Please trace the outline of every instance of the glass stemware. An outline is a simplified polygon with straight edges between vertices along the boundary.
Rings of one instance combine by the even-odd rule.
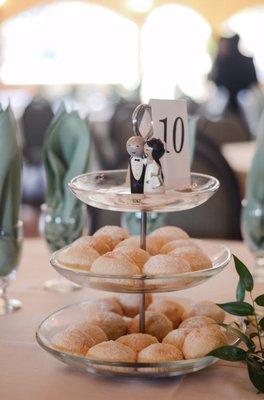
[[[12,232],[8,233],[0,229],[0,315],[4,315],[15,311],[20,309],[22,305],[21,301],[16,299],[9,299],[7,296],[7,289],[16,276],[16,271],[19,264],[21,253],[23,238],[23,222],[19,221],[17,224],[12,227]]]
[[[254,202],[248,203],[245,198],[242,202],[242,212],[241,225],[243,237],[247,245],[254,255],[255,259],[254,274],[254,278],[259,281],[264,281],[264,203]]]
[[[51,253],[61,249],[70,244],[81,236],[82,236],[84,224],[84,208],[81,204],[76,210],[75,216],[65,221],[58,213],[54,213],[46,204],[42,204],[39,222],[39,231],[41,236],[45,238],[48,247]],[[58,278],[46,281],[44,284],[45,289],[59,292],[66,293],[72,290],[80,289],[81,287],[58,275]]]

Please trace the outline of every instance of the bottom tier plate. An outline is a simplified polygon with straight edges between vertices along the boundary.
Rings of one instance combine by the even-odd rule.
[[[46,318],[40,325],[36,333],[37,340],[41,347],[56,358],[68,365],[80,369],[82,369],[90,373],[107,376],[119,376],[145,378],[157,378],[177,376],[186,374],[201,370],[218,361],[217,358],[209,356],[197,359],[154,363],[155,362],[143,363],[110,362],[94,360],[84,357],[56,350],[52,346],[52,339],[54,335],[63,330],[70,325],[80,322],[87,319],[87,309],[90,302],[86,301],[65,307]],[[231,337],[229,339],[230,344],[237,344],[238,341]],[[176,300],[184,304],[191,302],[178,299]]]

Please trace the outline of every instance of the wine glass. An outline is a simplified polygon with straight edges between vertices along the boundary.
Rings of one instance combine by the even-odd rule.
[[[39,221],[39,231],[42,237],[44,237],[51,253],[52,253],[72,243],[82,235],[84,226],[84,207],[81,203],[76,207],[76,211],[74,216],[67,220],[63,219],[57,212],[55,212],[45,204],[41,204],[41,211]],[[65,293],[73,290],[80,289],[81,287],[58,275],[58,278],[46,281],[44,284],[44,288],[48,290]]]
[[[16,277],[16,271],[19,264],[20,260],[23,238],[23,221],[17,221],[19,222],[12,227],[12,232],[6,232],[0,229],[0,315],[4,315],[15,311],[20,309],[22,305],[21,301],[16,299],[9,299],[7,296],[7,288]]]
[[[243,237],[249,248],[253,253],[255,258],[254,273],[254,278],[259,281],[264,282],[264,202],[262,203],[255,201],[248,202],[245,198],[242,202],[242,212],[241,225]]]

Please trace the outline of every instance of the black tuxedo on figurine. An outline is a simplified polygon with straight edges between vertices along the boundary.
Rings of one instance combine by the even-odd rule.
[[[131,156],[129,161],[130,179],[131,193],[135,193],[142,194],[144,193],[144,183],[146,167],[145,165],[144,150],[144,146],[145,142],[143,138],[139,136],[132,136],[127,142],[127,150],[130,156]]]

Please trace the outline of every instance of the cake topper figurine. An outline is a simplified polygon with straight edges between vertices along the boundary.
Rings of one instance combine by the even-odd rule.
[[[140,136],[132,136],[127,142],[126,146],[128,154],[130,155],[129,166],[130,179],[131,193],[143,194],[144,190],[144,183],[146,166],[145,165],[144,154],[144,150],[145,140]]]
[[[154,194],[155,193],[164,193],[165,191],[164,182],[164,178],[162,168],[160,161],[161,157],[165,154],[165,150],[164,146],[161,140],[156,138],[151,139],[146,141],[144,148],[144,152],[146,159],[145,158],[146,167],[144,183],[144,193]]]

